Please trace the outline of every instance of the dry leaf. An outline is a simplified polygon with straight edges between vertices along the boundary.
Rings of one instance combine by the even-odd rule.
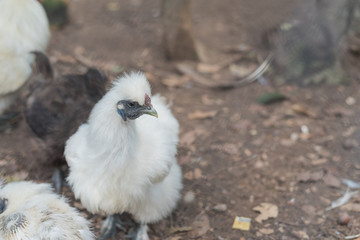
[[[360,203],[347,203],[349,204],[344,204],[346,205],[339,207],[343,210],[348,211],[360,212]]]
[[[197,66],[197,71],[201,73],[208,74],[218,72],[222,67],[223,66],[212,64],[199,63]]]
[[[208,216],[204,213],[200,213],[200,214],[196,216],[194,222],[193,220],[192,227],[193,229],[192,234],[196,237],[202,236],[207,233],[207,232],[210,228],[210,222]]]
[[[194,170],[194,174],[193,175],[195,179],[199,179],[202,178],[202,173],[201,169],[197,168],[195,169]]]
[[[224,51],[226,52],[233,53],[241,53],[248,52],[253,49],[252,48],[252,47],[244,43],[240,43],[242,44],[233,45],[229,45],[224,47]]]
[[[111,12],[115,12],[120,10],[120,6],[118,2],[110,2],[106,4],[106,9]]]
[[[352,126],[350,127],[342,134],[344,138],[345,137],[349,137],[353,134],[354,134],[357,129],[357,128],[356,126]]]
[[[187,82],[189,81],[189,77],[185,76],[181,77],[175,76],[171,76],[167,78],[166,78],[161,81],[162,83],[163,84],[168,87],[173,87],[173,88],[177,87],[181,87],[182,86]]]
[[[263,228],[259,230],[259,232],[265,235],[268,235],[274,233],[274,230],[269,228]]]
[[[325,184],[332,187],[340,188],[341,184],[341,181],[336,177],[332,174],[331,173],[327,173],[323,178]]]
[[[196,132],[194,131],[190,131],[184,134],[180,137],[180,142],[179,142],[181,146],[189,146],[193,144],[196,138]]]
[[[312,172],[307,171],[305,172],[303,172],[298,175],[297,178],[299,182],[312,182],[321,180],[324,175],[324,173],[323,171],[319,171],[311,173]]]
[[[322,159],[317,159],[312,161],[311,164],[315,166],[318,165],[324,164],[327,163],[328,160],[325,158],[320,158]]]
[[[203,119],[211,118],[215,116],[216,116],[217,112],[216,110],[212,111],[207,111],[205,112],[203,111],[198,110],[188,115],[188,117],[190,120]]]
[[[184,178],[188,180],[192,180],[194,176],[193,172],[192,171],[188,171],[188,172],[184,174]]]
[[[291,109],[295,112],[312,118],[316,118],[316,113],[307,106],[305,106],[301,104],[293,104],[291,107]]]
[[[182,227],[174,227],[169,229],[169,233],[171,234],[183,232],[188,232],[192,230],[193,230],[193,228],[189,226],[184,226]]]
[[[254,64],[250,64],[249,63],[240,65],[234,64],[230,65],[229,69],[233,76],[235,76],[239,78],[241,78],[245,77],[251,73],[255,70],[257,66]]]
[[[76,64],[77,62],[77,61],[74,57],[70,55],[66,55],[58,51],[54,51],[53,53],[55,58],[59,61],[67,63]]]
[[[239,151],[239,147],[236,145],[231,143],[227,143],[225,144],[224,144],[222,149],[223,149],[224,152],[230,155],[237,155]]]
[[[275,205],[270,203],[261,203],[260,205],[253,208],[254,211],[260,212],[260,216],[259,214],[255,219],[257,222],[262,223],[262,221],[266,220],[270,218],[276,218],[278,215],[279,209],[278,211],[278,206]]]
[[[224,101],[221,99],[213,99],[208,96],[209,95],[204,94],[203,96],[202,94],[201,101],[204,105],[212,106],[215,105],[221,105]]]
[[[300,231],[293,231],[293,234],[296,236],[300,239],[309,239],[309,237],[305,231],[298,230]]]

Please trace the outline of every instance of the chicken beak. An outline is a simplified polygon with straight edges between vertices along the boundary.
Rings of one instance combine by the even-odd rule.
[[[146,108],[146,109],[142,111],[144,113],[142,114],[147,114],[155,117],[158,118],[158,114],[156,110],[154,109],[152,105]]]

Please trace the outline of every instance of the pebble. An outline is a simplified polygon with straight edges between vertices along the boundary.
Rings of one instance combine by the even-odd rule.
[[[227,205],[225,204],[218,204],[212,208],[214,209],[214,210],[218,212],[225,212],[227,209]]]
[[[183,198],[183,201],[186,203],[190,203],[194,201],[195,199],[195,194],[194,192],[190,190],[191,191],[186,192]]]
[[[350,220],[350,216],[345,212],[340,212],[337,219],[337,223],[340,225],[346,225],[348,224]]]

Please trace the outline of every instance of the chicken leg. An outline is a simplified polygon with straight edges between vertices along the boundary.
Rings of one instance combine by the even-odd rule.
[[[149,240],[149,239],[147,232],[147,228],[148,230],[147,224],[140,224],[137,229],[136,232],[131,233],[127,235],[126,234],[126,238],[128,238],[132,240]]]
[[[120,219],[120,215],[119,214],[115,214],[113,215],[107,216],[107,217],[104,222],[101,229],[101,233],[99,237],[96,239],[101,240],[105,240],[115,236],[117,232],[117,229],[121,229],[120,230],[125,232],[126,230],[125,226],[131,226],[135,225],[131,222],[127,221],[128,222],[124,222]]]

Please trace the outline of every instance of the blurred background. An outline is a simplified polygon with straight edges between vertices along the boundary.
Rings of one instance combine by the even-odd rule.
[[[126,0],[45,0],[41,3],[46,8],[51,25],[51,37],[46,53],[56,71],[61,74],[84,73],[90,66],[102,70],[111,82],[117,76],[130,71],[144,71],[153,88],[153,93],[160,93],[168,99],[181,127],[178,159],[183,171],[184,179],[183,199],[172,216],[152,226],[149,232],[152,239],[344,239],[359,239],[360,227],[360,195],[352,194],[360,185],[360,163],[359,159],[360,123],[360,6],[357,0],[278,0],[266,1],[224,0]],[[0,176],[10,181],[24,179],[50,182],[53,166],[39,167],[39,142],[30,140],[33,134],[21,121],[20,124],[2,132],[0,142]],[[72,204],[79,208],[93,223],[98,233],[102,218],[87,213],[78,201],[74,200],[70,189],[66,189],[64,194],[72,199]],[[251,219],[250,229],[244,222],[238,226],[233,224],[237,216]]]

